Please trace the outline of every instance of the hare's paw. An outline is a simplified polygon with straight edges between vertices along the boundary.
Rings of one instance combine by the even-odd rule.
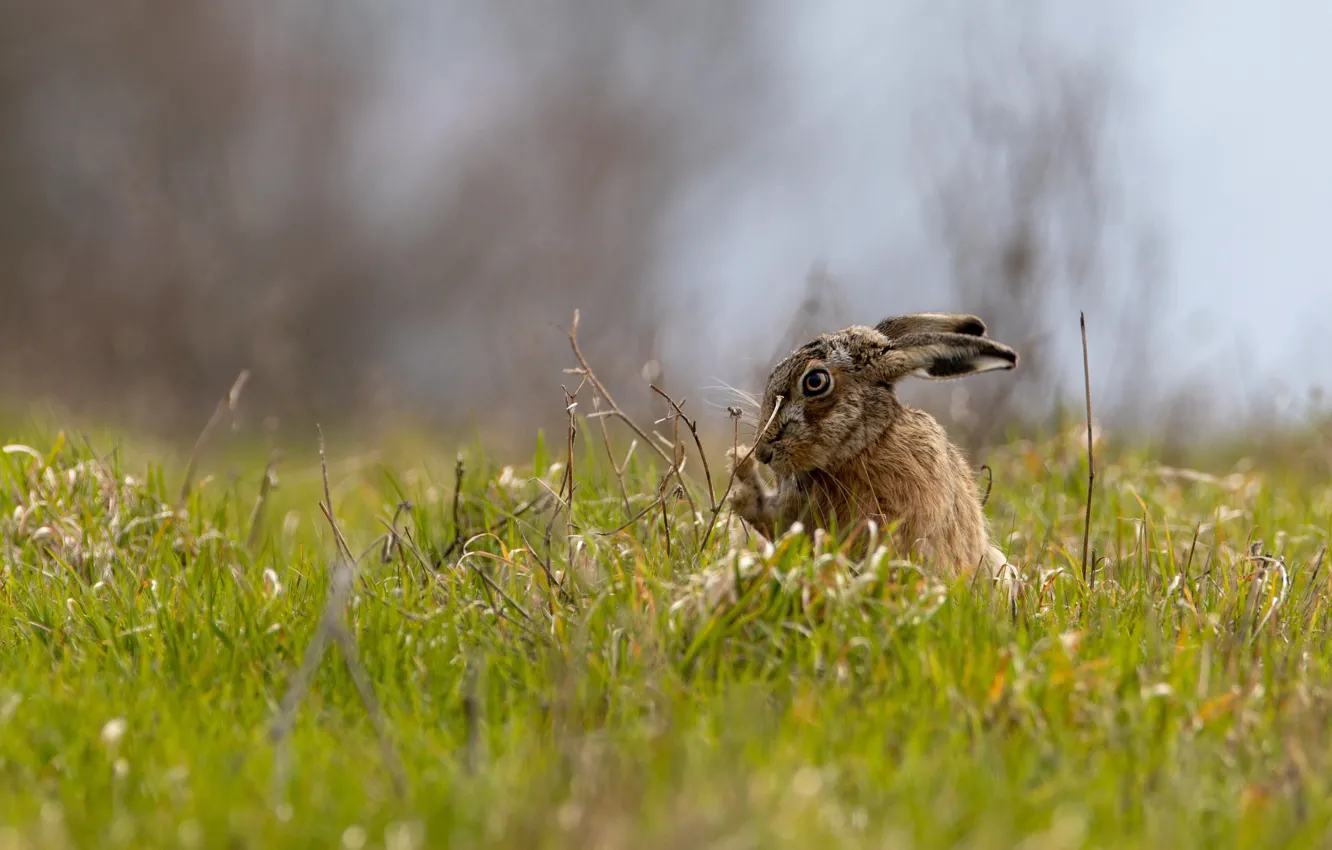
[[[752,524],[759,522],[762,517],[763,493],[757,482],[744,478],[737,477],[727,500],[729,506],[736,516]]]
[[[733,514],[765,538],[771,540],[774,521],[774,511],[778,501],[778,491],[772,489],[760,474],[750,446],[740,445],[727,452],[732,477],[726,502]]]
[[[769,513],[772,494],[760,475],[750,446],[740,445],[726,453],[733,478],[727,502],[734,514],[757,528],[766,529],[770,523]]]
[[[731,471],[738,481],[749,481],[756,473],[756,468],[752,450],[748,445],[740,444],[735,447],[727,450],[728,463]]]

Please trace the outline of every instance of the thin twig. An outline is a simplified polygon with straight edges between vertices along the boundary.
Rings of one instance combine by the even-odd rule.
[[[463,455],[460,451],[456,456],[455,469],[455,485],[452,503],[451,517],[454,523],[456,532],[459,525],[459,521],[462,486],[463,479],[465,472],[465,467]]]
[[[1088,583],[1089,569],[1089,543],[1093,493],[1095,474],[1094,447],[1089,362],[1085,317],[1085,313],[1080,312],[1080,320],[1083,354],[1086,404],[1087,414],[1088,481],[1082,553],[1082,563],[1084,584]]]
[[[549,585],[556,588],[562,597],[567,601],[572,599],[571,594],[565,590],[563,583],[556,579],[548,556],[544,558],[529,541],[520,527],[518,532],[531,556],[535,558],[541,567]]]
[[[495,534],[504,526],[511,523],[515,523],[526,513],[541,504],[548,498],[548,494],[541,493],[518,507],[513,512],[508,512],[494,503],[487,500],[485,505],[502,514],[501,519],[477,531],[459,531],[455,536],[455,540],[438,556],[441,562],[445,559],[466,540],[480,535]]]
[[[725,504],[735,480],[735,470],[752,456],[758,444],[757,438],[742,460],[734,460],[726,487],[712,512],[709,523],[699,547],[700,553],[706,546],[714,529],[719,513]],[[758,433],[760,437],[765,434],[778,414],[784,400],[783,396],[778,395],[773,410],[763,427]]]
[[[620,533],[634,524],[649,512],[655,508],[660,500],[660,495],[659,498],[650,503],[644,508],[622,525],[612,530],[594,532],[599,536],[610,536]]]
[[[392,519],[388,524],[388,532],[381,555],[381,563],[390,563],[396,550],[401,555],[400,537],[397,527],[397,523],[402,513],[413,509],[413,504],[409,501],[404,500],[396,506]],[[405,567],[405,559],[402,563]]]
[[[627,515],[632,514],[632,510],[624,477],[624,473],[628,463],[627,456],[624,468],[618,465],[612,451],[609,434],[609,430],[604,417],[595,415],[600,412],[600,396],[594,393],[593,398],[594,415],[598,422],[603,438],[603,443],[609,463],[616,476]],[[631,445],[630,453],[636,445],[635,440]]]
[[[319,506],[322,514],[332,527],[335,538],[335,548],[344,556],[350,560],[358,566],[362,557],[363,559],[365,552],[360,557],[353,555],[345,539],[342,535],[340,530],[336,525],[335,521],[331,512],[326,505],[321,502]]]
[[[275,470],[281,456],[280,450],[274,449],[265,468],[261,482],[256,502],[250,518],[250,529],[247,541],[247,548],[252,552],[258,544],[265,509],[272,489],[277,486]]]
[[[238,404],[240,396],[249,378],[249,371],[242,369],[226,396],[220,400],[215,410],[197,439],[188,461],[178,500],[178,507],[183,508],[191,489],[196,469],[207,443],[216,427],[228,413],[234,413]]]
[[[553,527],[560,511],[565,507],[564,492],[566,477],[562,476],[559,485],[558,491],[553,489],[542,480],[538,479],[538,484],[546,490],[546,494],[553,500],[555,507],[546,525],[543,536],[545,546],[549,555],[552,550],[552,542]],[[567,475],[567,468],[563,473]]]
[[[355,583],[357,560],[351,553],[332,513],[330,491],[322,430],[317,425],[324,492],[327,503],[321,503],[321,509],[332,528],[340,550],[332,565],[332,580],[327,602],[300,669],[280,704],[278,716],[270,732],[270,738],[278,749],[278,767],[276,776],[285,794],[287,760],[285,742],[289,734],[296,709],[307,693],[310,680],[330,643],[336,644],[378,737],[385,763],[390,773],[396,793],[402,796],[407,792],[405,774],[369,677],[358,658],[354,639],[345,619],[345,609]]]
[[[671,466],[662,476],[656,487],[656,497],[642,509],[632,516],[625,522],[613,529],[605,531],[594,531],[597,536],[610,536],[620,533],[634,524],[660,505],[666,497],[666,488],[674,473],[674,466]]]
[[[572,570],[574,558],[574,535],[575,529],[573,513],[575,484],[576,482],[574,465],[575,457],[575,446],[577,431],[577,420],[576,416],[577,396],[587,378],[571,393],[562,386],[566,400],[566,409],[568,421],[566,478],[568,482],[566,504],[566,528],[567,564]]]
[[[733,457],[738,453],[739,437],[739,428],[744,412],[740,407],[734,406],[728,406],[727,410],[733,425],[733,446],[731,456]],[[750,540],[749,530],[743,527],[746,543]],[[707,539],[705,535],[704,543],[706,544]]]
[[[548,636],[536,630],[530,625],[507,615],[504,610],[495,604],[488,586],[483,585],[489,605],[489,610],[499,619],[510,623],[521,630],[525,630],[543,640],[549,640]],[[406,550],[412,554],[427,572],[447,593],[448,589],[439,579],[432,566],[411,537],[410,531],[403,535]],[[477,567],[469,564],[463,565],[459,565],[475,571]],[[483,581],[488,582],[488,577],[482,574]]]
[[[661,508],[661,514],[665,539],[665,550],[668,561],[672,553],[672,547],[669,518],[665,499],[663,498],[657,502]]]
[[[405,793],[405,775],[369,678],[360,662],[354,639],[345,618],[345,606],[356,581],[358,568],[361,558],[353,555],[335,519],[328,476],[324,436],[320,426],[316,425],[319,441],[319,449],[325,501],[322,506],[323,512],[347,561],[335,560],[333,578],[335,593],[330,593],[330,606],[326,609],[324,621],[329,631],[329,637],[338,647],[377,735],[386,764],[392,776],[395,788],[399,795]],[[337,605],[332,604],[333,599],[340,599]],[[376,547],[366,549],[366,555]]]
[[[1316,560],[1315,566],[1310,578],[1309,583],[1310,592],[1304,608],[1301,615],[1301,623],[1307,626],[1309,619],[1309,614],[1313,605],[1317,598],[1317,580],[1328,548],[1326,543],[1320,550]]]
[[[108,502],[108,514],[113,516],[119,512],[120,504],[116,477],[107,462],[106,457],[100,455],[95,449],[87,433],[81,433],[81,438],[90,455],[101,471],[103,477],[101,483],[102,489]],[[17,504],[24,504],[22,494],[18,493]]]
[[[679,427],[680,417],[674,413],[667,411],[673,426],[673,435],[670,441],[672,448],[672,464],[666,476],[674,476],[677,482],[676,490],[674,494],[677,499],[682,494],[689,505],[691,520],[699,516],[697,506],[682,475],[682,469],[686,461],[684,445],[679,437]],[[699,536],[695,528],[695,541],[700,543]],[[697,547],[701,556],[701,547]],[[663,501],[663,510],[665,505]]]
[[[427,574],[433,577],[435,569],[416,544],[408,528],[403,533],[399,539],[399,550],[410,553],[415,557]],[[396,530],[391,527],[381,519],[380,523],[386,526],[391,534],[395,534]]]
[[[663,449],[652,440],[619,406],[605,387],[593,372],[581,351],[576,338],[580,315],[579,311],[575,309],[569,337],[572,349],[580,365],[578,369],[566,370],[567,372],[580,375],[587,379],[612,408],[608,413],[619,419],[628,427],[645,443],[651,446],[664,461],[670,460]]]
[[[454,530],[454,536],[449,545],[441,555],[441,559],[447,559],[462,542],[463,536],[460,520],[460,504],[463,480],[465,472],[465,468],[463,456],[461,452],[456,456],[455,473],[455,484],[452,505],[452,519]]]
[[[316,424],[324,496],[324,500],[320,504],[320,508],[333,531],[336,543],[345,556],[355,562],[355,557],[352,553],[334,518],[329,481],[327,473],[327,466],[324,437],[321,426]]]
[[[552,552],[552,538],[554,524],[562,507],[568,510],[567,518],[569,543],[569,564],[572,568],[572,503],[566,499],[565,492],[567,486],[571,500],[573,485],[572,454],[575,434],[574,409],[576,405],[567,389],[562,386],[566,401],[566,412],[569,422],[568,445],[569,456],[568,463],[564,464],[558,488],[552,492],[542,479],[537,479],[539,485],[545,487],[556,500],[556,508],[546,525],[543,536],[548,561]],[[579,385],[579,390],[588,379],[585,375]],[[576,326],[577,312],[575,312],[575,328]],[[565,370],[574,373],[578,370]]]
[[[709,509],[715,509],[717,504],[706,454],[702,446],[697,427],[697,421],[689,419],[683,412],[681,403],[677,403],[666,393],[654,384],[649,387],[670,404],[679,420],[683,421],[690,432],[699,454],[704,470],[708,493],[710,501]]]
[[[464,545],[464,552],[457,565],[470,570],[481,578],[482,586],[490,603],[490,611],[497,617],[513,624],[519,628],[531,629],[531,626],[506,615],[500,607],[494,603],[494,598],[490,597],[490,589],[494,588],[499,595],[524,617],[531,622],[531,616],[511,597],[506,593],[481,569],[475,564],[465,563],[469,556],[481,556],[493,558],[499,557],[487,552],[467,552],[466,545],[480,537],[493,536],[493,532],[482,532],[468,538]],[[433,567],[412,538],[412,533],[408,532],[401,535],[405,543],[405,547],[429,574],[438,581],[438,577]],[[535,636],[545,638],[541,633],[530,630]],[[550,576],[549,567],[545,573]],[[553,579],[550,584],[555,584]],[[444,592],[449,592],[447,587]]]
[[[1201,529],[1201,523],[1197,523],[1195,527],[1187,558],[1181,570],[1181,579],[1186,587],[1189,578],[1188,574],[1195,554],[1197,542]]]
[[[527,621],[533,623],[537,621],[514,599],[495,582],[486,572],[469,561],[466,566],[474,572],[479,578],[502,598]],[[478,551],[467,551],[459,563],[466,561],[471,557],[476,556],[491,558],[512,565],[510,561],[488,552]]]

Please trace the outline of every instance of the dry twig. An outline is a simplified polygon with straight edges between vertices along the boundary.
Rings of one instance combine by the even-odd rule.
[[[1086,507],[1082,553],[1082,567],[1084,584],[1089,583],[1089,542],[1093,492],[1095,476],[1093,421],[1088,350],[1085,317],[1085,313],[1080,313],[1080,321],[1082,341],[1087,419],[1088,477]]]
[[[189,495],[198,463],[213,432],[217,426],[228,413],[234,414],[241,394],[249,378],[249,370],[242,370],[227,394],[219,403],[197,439],[189,457],[178,499],[178,507],[183,508]]]
[[[648,434],[629,417],[617,403],[599,379],[594,374],[579,347],[576,336],[579,322],[579,311],[575,310],[569,337],[572,349],[580,365],[579,368],[564,370],[568,373],[580,375],[590,382],[596,391],[610,406],[609,414],[619,419],[645,443],[649,445],[665,462],[671,460],[662,448],[654,442]]]
[[[313,638],[307,648],[302,665],[280,704],[278,715],[270,732],[270,739],[278,749],[276,776],[281,794],[285,794],[288,761],[285,745],[297,708],[308,691],[310,679],[331,642],[337,646],[378,737],[383,757],[392,779],[396,793],[401,796],[407,792],[404,772],[370,679],[358,658],[354,639],[345,619],[345,609],[356,581],[357,560],[351,553],[333,515],[322,429],[319,429],[319,448],[325,501],[319,507],[332,527],[339,551],[333,562],[329,596]]]
[[[263,473],[256,502],[250,518],[250,529],[247,540],[247,548],[253,552],[259,541],[259,536],[262,529],[264,513],[271,490],[277,487],[276,467],[281,457],[280,450],[274,449],[270,456]]]
[[[744,457],[734,462],[724,492],[713,508],[708,525],[699,547],[700,552],[705,548],[715,527],[717,519],[721,510],[725,505],[735,479],[735,469],[752,456],[757,446],[757,439],[754,444],[750,446]],[[784,401],[783,396],[777,395],[773,410],[768,419],[757,434],[761,435],[765,433],[777,416]],[[738,450],[738,435],[736,448]]]
[[[617,479],[620,491],[627,515],[632,514],[632,509],[627,490],[627,486],[624,475],[633,452],[637,445],[637,440],[632,441],[623,465],[619,465],[613,455],[608,428],[605,421],[605,417],[600,415],[600,396],[594,393],[593,397],[594,417],[598,422],[602,435],[607,458]]]
[[[456,458],[455,471],[455,483],[452,504],[452,519],[454,531],[454,536],[449,545],[441,555],[441,560],[446,560],[461,543],[463,538],[463,533],[460,518],[461,494],[465,468],[463,457],[460,451]]]

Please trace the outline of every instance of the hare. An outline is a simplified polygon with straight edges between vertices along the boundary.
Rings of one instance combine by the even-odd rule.
[[[924,558],[953,577],[984,567],[993,573],[1007,565],[1002,552],[990,543],[975,478],[962,452],[949,440],[940,424],[924,411],[904,405],[894,392],[897,382],[908,376],[942,380],[1017,366],[1017,352],[985,336],[987,326],[976,316],[944,313],[921,313],[889,318],[872,327],[858,325],[821,336],[790,354],[772,369],[761,402],[755,447],[739,446],[728,453],[735,478],[729,502],[735,514],[772,541],[798,520],[808,527],[826,528],[834,522],[843,530],[871,519],[884,528],[896,522],[895,543],[901,554]],[[768,467],[776,477],[776,489],[770,489],[758,473],[754,460]]]

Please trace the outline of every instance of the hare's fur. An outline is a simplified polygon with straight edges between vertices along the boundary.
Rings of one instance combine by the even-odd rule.
[[[730,454],[735,478],[729,503],[736,514],[772,541],[798,520],[808,529],[836,526],[841,533],[872,519],[882,529],[891,528],[898,553],[926,561],[954,576],[982,568],[992,574],[1006,565],[1004,555],[990,543],[976,479],[966,458],[929,413],[902,404],[895,393],[896,382],[908,376],[942,379],[1017,366],[1015,351],[984,336],[985,326],[977,316],[927,313],[889,318],[875,327],[855,326],[816,338],[778,363],[771,372],[760,407],[759,434],[752,449],[740,446]],[[814,396],[804,391],[804,378],[811,370],[826,370],[832,388]],[[776,488],[769,487],[757,469],[765,464],[776,477]]]

